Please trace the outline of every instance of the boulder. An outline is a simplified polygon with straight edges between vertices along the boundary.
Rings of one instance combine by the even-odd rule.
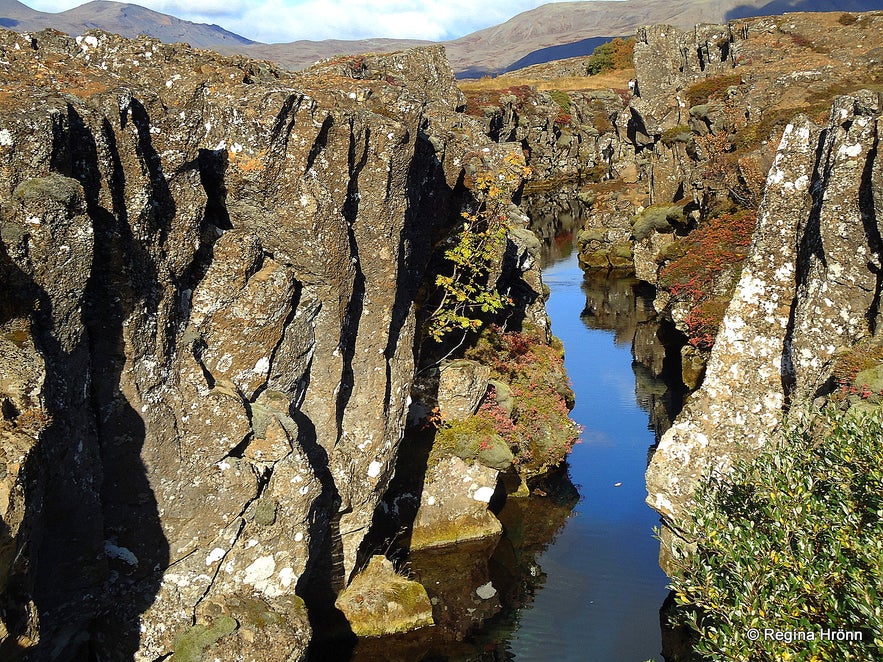
[[[347,588],[338,595],[335,606],[344,614],[354,634],[360,637],[370,637],[397,634],[433,625],[432,605],[425,589],[419,582],[413,581],[395,572],[392,562],[380,555],[374,555],[370,560],[366,568],[358,573]]]
[[[475,463],[468,463],[458,457],[447,457],[430,464],[427,470],[420,505],[413,526],[411,545],[412,550],[449,546],[473,540],[486,538],[497,539],[503,531],[499,521],[487,508],[496,488],[498,471]]]
[[[460,420],[464,419],[476,411],[487,390],[490,373],[490,368],[473,361],[462,359],[443,364],[440,369],[438,392],[438,405],[440,414],[444,420]]]

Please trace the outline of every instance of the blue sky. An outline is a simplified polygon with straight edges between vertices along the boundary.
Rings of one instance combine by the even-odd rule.
[[[191,21],[216,24],[249,38],[267,42],[277,42],[307,39],[389,37],[440,40],[455,38],[476,30],[503,22],[516,14],[536,7],[551,0],[256,0],[246,1],[224,0],[141,0],[135,4]],[[41,11],[58,12],[83,4],[82,0],[24,0],[24,4]]]

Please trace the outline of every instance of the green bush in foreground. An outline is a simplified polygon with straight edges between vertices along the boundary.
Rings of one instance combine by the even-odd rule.
[[[738,464],[728,477],[710,479],[698,490],[694,521],[686,535],[698,548],[683,562],[682,575],[672,581],[682,620],[695,632],[697,652],[713,661],[751,661],[784,660],[812,662],[883,659],[883,606],[878,592],[883,591],[883,417],[879,412],[860,418],[828,410],[789,427],[781,443],[759,455],[753,462]],[[838,641],[837,631],[861,631],[861,641]]]

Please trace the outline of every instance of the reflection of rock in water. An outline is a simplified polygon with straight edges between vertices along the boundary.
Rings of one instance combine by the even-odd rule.
[[[632,277],[615,277],[603,272],[594,271],[585,276],[582,288],[586,298],[586,305],[580,316],[588,328],[614,331],[616,344],[620,346],[633,343],[638,325],[656,317],[652,306],[653,294],[652,288]]]
[[[681,407],[686,390],[681,379],[681,348],[684,339],[669,322],[657,316],[652,305],[654,293],[653,287],[635,278],[604,272],[592,271],[585,276],[582,289],[586,296],[586,305],[581,315],[582,320],[589,328],[613,331],[617,346],[631,344],[636,385],[636,401],[650,416],[650,425],[658,437],[668,428]]]
[[[542,242],[541,256],[543,268],[570,255],[573,245],[572,239],[574,231],[582,228],[588,209],[578,198],[576,191],[568,190],[560,190],[552,192],[536,193],[524,198],[521,207],[527,214],[530,219],[530,228]]]
[[[577,489],[570,480],[564,468],[533,484],[534,495],[528,498],[509,499],[498,516],[503,525],[505,533],[491,560],[491,571],[495,586],[500,589],[504,606],[520,608],[528,602],[542,583],[545,577],[535,560],[551,543],[572,512],[580,497]]]

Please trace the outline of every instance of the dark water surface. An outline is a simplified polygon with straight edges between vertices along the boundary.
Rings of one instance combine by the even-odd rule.
[[[654,434],[648,426],[648,413],[640,407],[641,394],[632,365],[632,333],[623,334],[597,327],[611,326],[592,306],[575,253],[565,249],[555,262],[544,271],[544,280],[552,291],[547,306],[555,334],[564,342],[567,369],[577,398],[572,418],[585,427],[582,444],[575,447],[570,460],[570,477],[580,488],[582,499],[555,540],[536,560],[546,577],[544,584],[536,593],[532,602],[519,613],[517,627],[507,647],[517,660],[632,661],[661,660],[659,608],[665,598],[667,579],[657,565],[658,543],[651,536],[659,517],[645,504],[644,474]],[[605,296],[634,297],[632,301],[619,302],[622,308],[647,306],[628,284],[613,283]]]

